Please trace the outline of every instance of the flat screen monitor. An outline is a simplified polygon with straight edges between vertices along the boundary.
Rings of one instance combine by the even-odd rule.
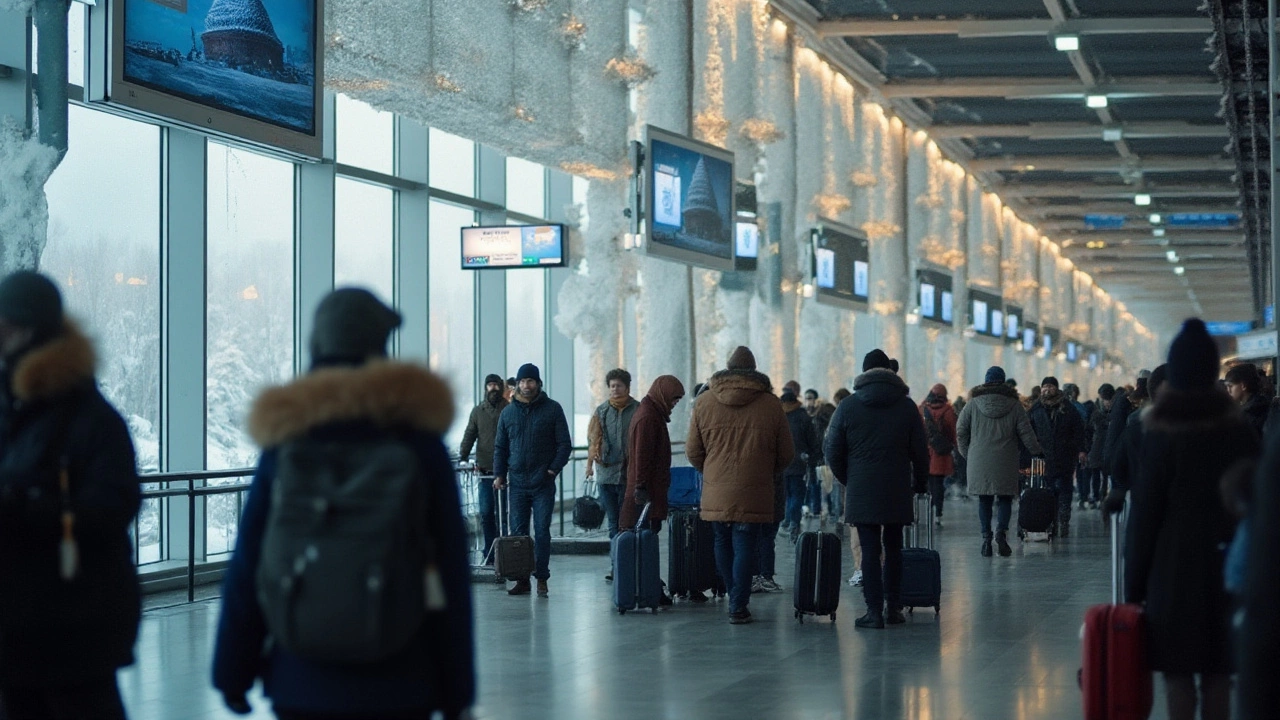
[[[866,237],[853,230],[825,223],[811,231],[815,283],[819,302],[860,309],[869,299],[870,276],[869,271],[869,251]]]
[[[950,325],[952,321],[953,311],[952,280],[950,276],[934,270],[919,270],[917,274],[919,287],[920,319],[936,323]]]
[[[1020,306],[1005,304],[1005,338],[1015,343],[1019,342],[1021,338],[1021,323],[1023,315],[1023,311]]]
[[[999,295],[992,292],[974,288],[970,288],[970,302],[971,320],[974,330],[980,335],[998,338],[1003,338],[1006,331],[1004,315],[1003,300]]]
[[[1042,328],[1040,338],[1041,344],[1041,348],[1046,355],[1050,355],[1054,353],[1059,344],[1060,336],[1060,331],[1050,327],[1046,326]]]
[[[1025,323],[1022,329],[1021,347],[1022,351],[1028,353],[1034,353],[1037,349],[1036,345],[1038,332],[1035,324]]]
[[[1088,366],[1090,370],[1095,370],[1099,365],[1099,355],[1096,351],[1088,353]]]
[[[750,220],[740,218],[735,224],[735,270],[752,270],[756,269],[758,259],[760,243],[760,229],[758,224],[754,219]]]
[[[648,222],[648,240],[645,244],[647,254],[716,270],[735,270],[735,202],[734,157],[732,152],[650,126],[647,130],[647,158],[645,192],[645,216]]]
[[[1074,363],[1079,362],[1079,345],[1073,341],[1067,341],[1066,348],[1067,362]]]
[[[981,334],[985,334],[989,332],[990,309],[986,301],[979,299],[973,299],[971,302],[972,308],[971,313],[974,329]]]
[[[88,99],[116,104],[161,120],[209,134],[310,158],[322,156],[323,36],[324,0],[117,0],[109,4],[109,50],[105,52],[91,51]],[[108,12],[100,2],[93,12]]]
[[[464,270],[564,267],[567,263],[564,225],[521,225],[462,227],[461,232],[461,262]]]

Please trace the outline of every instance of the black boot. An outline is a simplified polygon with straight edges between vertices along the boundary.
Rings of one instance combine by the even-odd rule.
[[[1007,541],[1005,532],[998,532],[996,535],[996,545],[1000,556],[1004,557],[1008,557],[1012,554],[1012,550]]]
[[[906,618],[901,607],[890,606],[885,617],[885,622],[888,624],[903,624],[906,622]]]
[[[875,609],[868,609],[867,613],[855,621],[855,628],[862,628],[883,629],[885,626],[885,620],[882,611]]]
[[[990,533],[984,533],[981,549],[981,555],[984,557],[992,557],[992,541]]]
[[[1058,532],[1059,536],[1065,538],[1070,536],[1070,523],[1069,519],[1064,519],[1059,522]]]

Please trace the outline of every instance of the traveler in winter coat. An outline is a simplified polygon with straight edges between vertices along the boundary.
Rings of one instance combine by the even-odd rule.
[[[903,527],[913,523],[912,493],[927,492],[930,461],[924,427],[918,406],[909,398],[907,385],[891,370],[886,353],[876,348],[864,358],[862,374],[855,379],[853,396],[840,404],[828,430],[824,454],[837,480],[846,487],[845,523],[855,526],[861,543],[864,563],[863,590],[868,612],[854,623],[859,628],[882,628],[887,624],[905,623],[900,599],[901,595]],[[883,573],[879,572],[884,553]]]
[[[728,588],[730,623],[741,624],[752,621],[748,606],[758,552],[759,534],[775,521],[775,479],[793,460],[794,450],[787,418],[767,376],[757,371],[754,357],[748,348],[739,346],[731,356],[726,369],[711,376],[707,390],[696,402],[686,442],[686,455],[692,466],[703,473],[701,519],[714,523],[717,567]]]
[[[1263,379],[1254,363],[1241,363],[1231,367],[1225,375],[1226,389],[1231,398],[1241,406],[1244,416],[1257,435],[1261,439],[1271,408],[1271,404],[1262,392]]]
[[[249,433],[263,449],[243,513],[236,548],[225,578],[213,665],[213,682],[232,711],[249,713],[246,695],[259,677],[279,717],[430,717],[438,711],[448,718],[459,718],[474,702],[474,649],[467,544],[455,474],[442,439],[453,419],[454,403],[447,384],[422,366],[386,360],[386,344],[401,317],[365,290],[347,288],[332,292],[318,305],[311,342],[312,372],[284,386],[263,391],[250,412]],[[375,661],[339,663],[288,648],[272,631],[262,574],[290,553],[291,542],[311,542],[285,522],[304,504],[309,510],[318,500],[287,494],[307,488],[303,478],[335,473],[353,483],[363,466],[343,461],[353,458],[376,464],[372,471],[386,475],[388,468],[403,469],[410,458],[425,514],[417,533],[425,534],[415,551],[425,558],[419,597],[386,604],[382,622],[417,610],[418,629],[411,633],[387,633],[400,644]],[[298,596],[311,603],[341,597],[357,607],[369,601],[362,575],[354,575],[355,586],[307,590],[307,573],[297,577]],[[288,632],[307,624],[328,643],[327,629],[337,622],[348,635],[357,624],[299,610]],[[384,531],[402,538],[408,529],[393,525]],[[387,584],[388,594],[404,594],[402,585]],[[323,556],[332,569],[339,555]],[[277,507],[294,507],[292,514],[274,512]]]
[[[1219,498],[1219,479],[1239,459],[1256,456],[1260,444],[1236,405],[1217,385],[1220,356],[1202,320],[1190,319],[1171,344],[1168,357],[1168,379],[1142,423],[1145,427],[1128,525],[1125,586],[1127,602],[1145,603],[1147,628],[1147,655],[1151,670],[1164,674],[1170,718],[1195,718],[1197,706],[1206,720],[1226,720],[1230,713],[1231,674],[1234,665],[1230,650],[1230,602],[1223,585],[1223,549],[1231,540],[1235,524]]]
[[[1146,386],[1151,372],[1145,369],[1140,371],[1133,390],[1123,393],[1113,401],[1110,420],[1108,426],[1108,433],[1104,447],[1103,469],[1110,474],[1114,465],[1116,452],[1120,445],[1120,439],[1124,432],[1129,414],[1134,410],[1134,392],[1145,397],[1147,393]]]
[[[503,395],[504,381],[497,374],[489,374],[485,380],[485,399],[474,407],[469,417],[459,451],[460,462],[464,464],[468,462],[474,445],[476,460],[476,469],[481,476],[492,475],[494,442],[499,418],[508,403]],[[486,481],[477,488],[478,503],[484,540],[485,564],[494,564],[493,545],[498,535],[495,495],[491,484]]]
[[[1280,614],[1275,611],[1280,605],[1280,574],[1275,571],[1280,565],[1280,431],[1267,435],[1266,448],[1253,482],[1253,495],[1249,510],[1249,532],[1243,588],[1240,600],[1242,611],[1237,641],[1239,649],[1236,665],[1239,673],[1237,704],[1240,720],[1271,720],[1280,706],[1280,683],[1276,683],[1275,668],[1280,667]]]
[[[595,479],[598,485],[601,502],[606,512],[610,539],[617,535],[619,528],[619,512],[626,487],[624,467],[628,454],[629,427],[641,403],[630,396],[631,376],[628,371],[618,368],[606,373],[606,383],[609,390],[609,398],[595,409],[588,424],[588,450],[586,477]]]
[[[942,523],[944,499],[946,491],[945,482],[946,478],[954,473],[955,467],[952,457],[952,452],[956,446],[956,435],[957,415],[953,406],[947,401],[947,388],[939,382],[933,386],[920,407],[928,441],[929,457],[929,491],[931,495],[935,524],[941,528]]]
[[[141,505],[134,450],[125,421],[100,393],[94,381],[95,353],[90,341],[64,315],[60,292],[46,276],[21,270],[0,281],[0,691],[5,717],[125,718],[115,676],[118,668],[131,664],[140,615],[140,599],[129,529]],[[78,553],[78,561],[64,563],[60,556],[62,544]],[[63,511],[73,513],[74,524],[67,535],[62,522]]]
[[[663,375],[655,379],[630,421],[624,475],[625,480],[624,495],[620,511],[620,527],[626,529],[635,528],[644,505],[651,503],[647,524],[651,529],[658,530],[668,514],[667,497],[670,484],[671,444],[668,428],[672,411],[684,395],[684,387],[678,379],[670,375]]]
[[[1090,486],[1090,505],[1096,507],[1106,495],[1108,489],[1106,480],[1109,472],[1103,466],[1104,448],[1109,427],[1110,412],[1116,393],[1114,387],[1109,384],[1104,384],[1098,388],[1098,399],[1089,420],[1090,428],[1090,446],[1087,463],[1091,473]]]
[[[1056,492],[1059,502],[1057,534],[1063,538],[1069,535],[1075,472],[1078,464],[1087,458],[1085,451],[1087,447],[1083,421],[1064,393],[1060,391],[1057,378],[1050,376],[1042,380],[1040,397],[1029,413],[1029,418],[1045,457],[1047,485]]]
[[[1152,399],[1166,381],[1167,365],[1162,364],[1149,374],[1129,396],[1131,409],[1114,453],[1112,472],[1112,487],[1103,503],[1104,513],[1109,514],[1122,510],[1124,500],[1138,476],[1141,459],[1141,445],[1144,434],[1143,415],[1150,411]]]
[[[983,541],[980,554],[989,558],[992,554],[992,511],[996,508],[996,525],[994,537],[1001,556],[1009,556],[1013,552],[1007,541],[1013,498],[1019,491],[1020,478],[1019,473],[1020,443],[1033,455],[1040,455],[1041,448],[1020,401],[1016,390],[1006,384],[1004,370],[998,366],[989,368],[985,376],[986,383],[970,390],[970,400],[960,414],[957,425],[957,448],[966,461],[969,493],[979,496],[979,520]]]
[[[510,530],[514,535],[528,535],[532,514],[535,555],[535,577],[538,581],[538,597],[548,597],[550,546],[550,529],[556,496],[556,479],[570,459],[572,447],[566,416],[559,403],[549,398],[543,390],[539,370],[534,364],[524,364],[517,373],[517,392],[514,400],[501,414],[495,444],[495,489],[500,491],[509,485]],[[517,581],[508,592],[512,595],[529,594],[532,585],[527,579]]]
[[[791,463],[784,471],[784,477],[786,488],[786,501],[785,522],[788,527],[793,543],[800,533],[801,509],[804,498],[805,481],[811,470],[816,467],[822,455],[818,433],[813,419],[793,394],[785,393],[782,396],[782,406],[787,418],[795,452],[795,456]]]
[[[823,503],[829,491],[823,488],[821,477],[817,470],[821,466],[825,465],[825,461],[821,457],[820,447],[824,440],[826,431],[835,412],[835,406],[822,400],[815,389],[809,389],[804,392],[804,407],[814,426],[819,447],[816,462],[812,463],[807,474],[811,488],[816,485],[818,494],[817,498],[809,498],[811,503],[817,502],[811,509],[816,514],[821,514]],[[836,510],[831,508],[831,513]]]

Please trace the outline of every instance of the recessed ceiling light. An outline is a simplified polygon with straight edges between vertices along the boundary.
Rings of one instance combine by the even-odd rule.
[[[1153,236],[1160,238],[1166,236],[1166,230],[1163,228],[1154,228],[1153,231]]]
[[[1149,223],[1153,225],[1159,225],[1162,221],[1162,216],[1158,213],[1152,213],[1149,217]]]
[[[1108,98],[1104,95],[1097,95],[1091,94],[1086,97],[1086,104],[1088,108],[1099,109],[1108,107]]]
[[[1181,266],[1177,266],[1173,269],[1176,275],[1181,276],[1185,274],[1185,267]]]
[[[1166,257],[1169,263],[1176,263],[1179,259],[1176,250],[1170,250],[1166,252]]]
[[[1055,48],[1059,51],[1067,52],[1079,50],[1079,37],[1076,35],[1059,35],[1054,38]]]
[[[1143,193],[1134,195],[1134,203],[1138,206],[1149,206],[1152,200],[1151,195]]]
[[[1123,129],[1119,127],[1107,127],[1103,129],[1103,140],[1106,142],[1120,142],[1123,138]]]

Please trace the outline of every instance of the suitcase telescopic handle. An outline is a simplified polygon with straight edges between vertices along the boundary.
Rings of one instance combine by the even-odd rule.
[[[498,516],[499,535],[506,538],[510,533],[510,518],[508,514],[505,510],[504,498],[509,489],[505,487],[501,489],[493,489],[496,497]]]
[[[1122,579],[1120,575],[1121,567],[1120,536],[1122,525],[1119,511],[1110,514],[1111,534],[1111,571],[1112,575],[1111,590],[1112,605],[1118,605],[1121,601],[1121,589]]]

